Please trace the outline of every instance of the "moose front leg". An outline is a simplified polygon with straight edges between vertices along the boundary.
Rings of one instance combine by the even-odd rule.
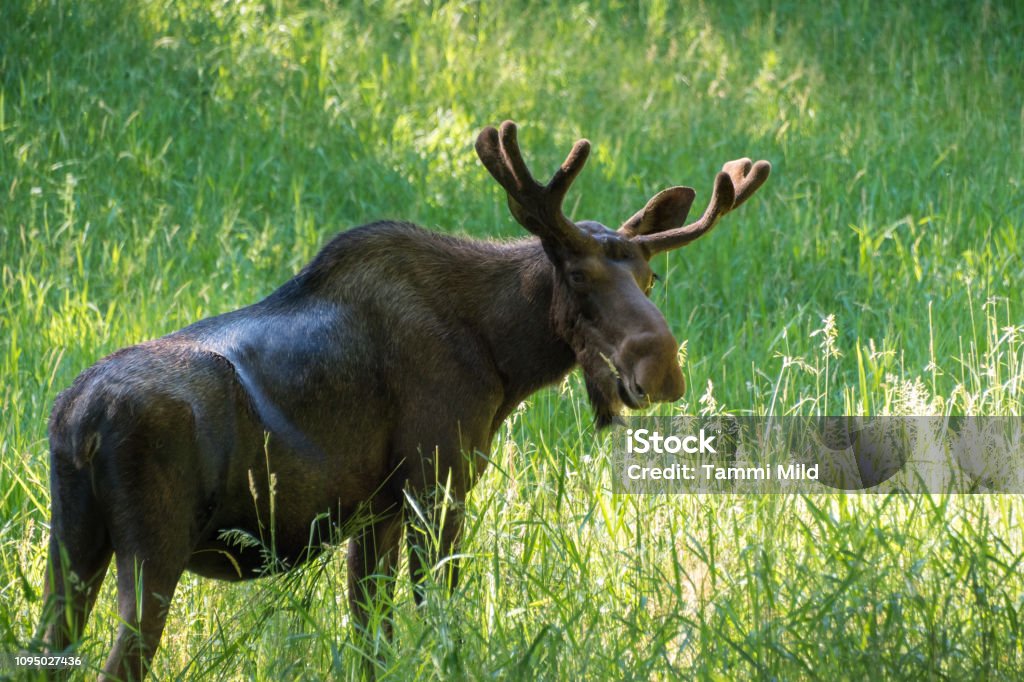
[[[458,550],[463,523],[463,500],[449,494],[449,490],[439,486],[417,497],[410,496],[408,505],[413,508],[408,515],[407,538],[410,576],[414,587],[414,596],[418,606],[423,603],[425,582],[431,578],[445,587],[449,594],[457,587],[459,572]]]
[[[391,620],[388,612],[393,598],[396,568],[398,564],[402,524],[402,515],[399,510],[381,518],[374,518],[360,528],[350,540],[348,554],[348,577],[349,599],[353,620],[362,635],[372,642],[374,631],[372,626],[375,611],[380,614],[379,626],[382,633],[389,638],[391,634]]]
[[[406,411],[407,416],[397,434],[392,456],[405,499],[405,516],[409,569],[417,605],[423,602],[428,581],[444,586],[450,594],[457,586],[459,570],[457,555],[463,523],[465,501],[468,493],[487,466],[486,452],[492,439],[495,417],[504,399],[501,384],[490,374],[487,355],[475,353],[471,344],[458,345],[458,354],[446,345],[433,348],[433,355],[438,358],[448,357],[453,366],[463,367],[464,372],[449,372],[437,377],[427,390],[414,396]],[[449,396],[460,404],[473,407],[472,413],[453,423],[447,415],[424,410],[424,405],[436,404],[438,396]]]
[[[432,580],[446,589],[450,595],[458,585],[459,565],[458,553],[463,524],[466,495],[486,466],[486,459],[479,454],[485,446],[486,438],[481,436],[467,443],[463,440],[447,450],[438,447],[428,456],[420,455],[406,479],[406,516],[409,568],[417,604],[422,604],[425,594],[426,581]]]

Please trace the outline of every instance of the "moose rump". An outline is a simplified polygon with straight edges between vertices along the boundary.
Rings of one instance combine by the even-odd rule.
[[[233,381],[231,367],[222,357],[171,344],[153,342],[119,351],[81,374],[72,387],[59,396],[50,420],[52,511],[47,608],[52,609],[47,642],[60,650],[79,637],[115,548],[121,625],[118,646],[124,649],[138,640],[130,635],[131,627],[140,628],[145,642],[158,640],[166,607],[155,595],[169,601],[193,546],[207,533],[216,510],[218,493],[228,483],[238,452],[260,442],[259,429]],[[135,595],[144,595],[140,610],[148,616],[140,620]],[[137,591],[139,577],[144,571],[146,591]]]

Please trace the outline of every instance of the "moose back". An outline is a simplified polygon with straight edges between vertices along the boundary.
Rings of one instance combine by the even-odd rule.
[[[521,156],[513,122],[484,129],[475,143],[480,160],[507,193],[510,211],[533,238],[503,243],[454,238],[402,223],[382,221],[341,233],[292,279],[255,305],[198,322],[170,335],[117,351],[83,372],[57,399],[50,420],[52,522],[41,632],[48,650],[61,650],[79,640],[111,558],[115,556],[120,627],[104,675],[141,680],[158,645],[176,585],[185,570],[225,580],[243,580],[299,565],[329,541],[348,536],[349,601],[357,627],[367,628],[369,606],[392,584],[408,505],[414,501],[441,542],[423,544],[423,533],[408,533],[408,564],[416,585],[440,565],[450,586],[457,581],[458,562],[439,560],[457,551],[464,498],[483,469],[494,434],[511,411],[530,394],[581,366],[597,426],[606,426],[622,410],[680,398],[684,389],[675,341],[662,314],[646,297],[656,277],[647,263],[653,255],[685,245],[710,230],[720,216],[742,204],[768,178],[770,165],[745,159],[728,163],[717,176],[708,208],[699,220],[685,224],[695,191],[682,186],[663,190],[615,231],[595,222],[574,223],[561,212],[565,194],[587,159],[589,142],[580,140],[547,185],[536,183]],[[238,540],[239,534],[272,541],[271,549]]]

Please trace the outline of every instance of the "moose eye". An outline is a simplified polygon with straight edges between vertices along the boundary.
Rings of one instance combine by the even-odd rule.
[[[652,276],[649,283],[644,291],[645,294],[649,294],[652,290],[657,282],[661,281],[661,278],[657,274],[652,272]]]
[[[587,283],[587,278],[585,272],[581,270],[571,270],[568,274],[571,283],[576,286],[581,286]]]

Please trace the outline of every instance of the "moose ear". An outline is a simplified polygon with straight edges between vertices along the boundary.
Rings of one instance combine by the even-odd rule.
[[[685,224],[690,209],[695,197],[695,190],[689,187],[677,186],[662,191],[649,200],[645,207],[636,213],[619,228],[618,232],[629,238],[642,235],[653,234]]]

